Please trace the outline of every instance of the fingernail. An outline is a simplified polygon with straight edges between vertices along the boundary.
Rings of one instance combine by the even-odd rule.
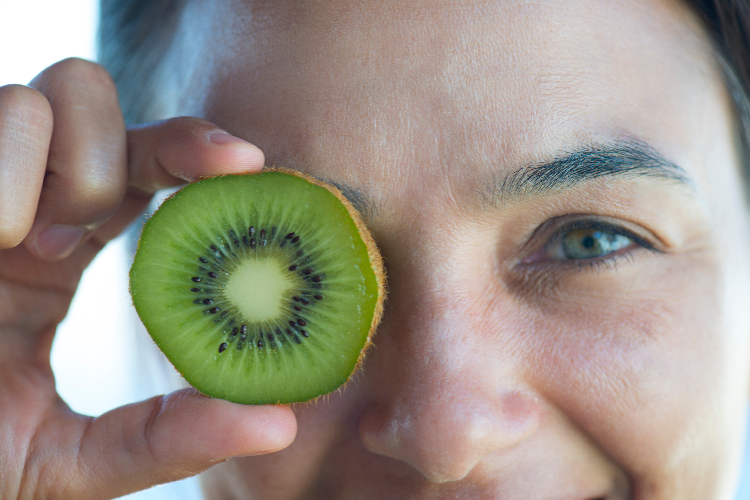
[[[208,140],[213,143],[218,145],[239,144],[239,143],[250,144],[245,141],[232,135],[222,131],[213,131],[208,136]]]
[[[85,228],[63,225],[54,225],[49,227],[39,234],[35,240],[34,245],[39,253],[43,256],[51,260],[59,260],[68,257],[75,249],[80,242],[86,232]]]

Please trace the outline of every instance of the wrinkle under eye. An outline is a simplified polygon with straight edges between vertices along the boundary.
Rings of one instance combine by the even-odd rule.
[[[577,229],[566,233],[562,236],[561,241],[562,251],[564,258],[572,260],[593,259],[604,257],[616,252],[633,244],[633,240],[625,235],[603,231],[599,229],[589,228],[585,229]]]

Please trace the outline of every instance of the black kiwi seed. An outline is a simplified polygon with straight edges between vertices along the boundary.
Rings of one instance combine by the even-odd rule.
[[[249,243],[251,244],[249,245],[251,248],[255,248],[256,244],[256,242],[254,238],[251,238]]]
[[[288,270],[290,271],[294,271],[298,269],[298,266],[296,265],[291,265],[293,266],[289,266]]]
[[[288,240],[291,239],[295,236],[295,233],[293,232],[289,233],[284,238]]]
[[[218,307],[214,307],[208,310],[208,312],[212,314],[215,314],[219,312],[220,310],[220,308]]]
[[[323,296],[321,295],[314,295],[314,298],[317,300],[322,300],[323,298]]]
[[[209,298],[207,298],[202,301],[203,304],[208,305],[212,304],[214,302],[213,299]]]
[[[238,333],[238,328],[234,327],[232,330],[231,334],[233,337],[237,335]]]
[[[302,329],[304,330],[300,330],[300,334],[307,338],[308,336],[309,338],[309,334],[306,330]]]
[[[300,298],[300,302],[304,305],[309,305],[309,301],[303,297],[304,298]]]
[[[297,243],[300,239],[300,237],[299,236],[295,236],[291,241],[293,242],[291,243]]]
[[[321,281],[321,276],[315,276],[311,278],[312,283],[313,282],[317,282],[316,283]],[[211,274],[210,272],[209,275]]]
[[[200,292],[200,289],[195,287],[193,287],[192,289],[191,287],[191,292]]]
[[[208,276],[211,278],[217,278],[217,273],[213,272],[208,272]]]
[[[192,277],[191,279],[192,281],[198,283],[196,282],[201,282],[201,278],[199,277]]]
[[[199,257],[199,261],[203,263],[208,263],[208,260],[202,257]]]
[[[219,353],[222,353],[228,346],[229,345],[225,342],[219,346]]]
[[[304,326],[306,325],[306,321],[304,319],[300,318],[298,318],[296,322],[296,324],[300,326]]]
[[[309,269],[304,269],[301,274],[308,275],[312,274],[312,269],[307,268]]]

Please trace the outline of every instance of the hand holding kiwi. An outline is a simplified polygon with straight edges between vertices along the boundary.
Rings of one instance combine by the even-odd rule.
[[[245,404],[305,402],[337,388],[347,381],[361,360],[380,318],[384,293],[384,277],[379,253],[369,233],[352,206],[337,189],[293,171],[272,171],[254,175],[217,177],[189,185],[169,199],[145,225],[131,271],[131,291],[136,309],[153,339],[188,382],[206,394]]]
[[[246,406],[204,396],[192,388],[116,409],[96,418],[75,413],[58,397],[49,358],[56,325],[65,315],[82,272],[106,242],[117,235],[141,213],[155,190],[217,175],[258,172],[263,166],[263,155],[256,147],[224,133],[213,124],[194,118],[183,118],[126,129],[119,108],[116,91],[103,68],[82,60],[68,60],[51,66],[28,86],[0,86],[0,174],[0,296],[4,297],[0,311],[0,443],[0,498],[52,498],[81,500],[111,498],[194,474],[230,457],[266,453],[282,449],[294,439],[296,423],[292,409],[282,406]],[[98,325],[105,336],[108,325]]]

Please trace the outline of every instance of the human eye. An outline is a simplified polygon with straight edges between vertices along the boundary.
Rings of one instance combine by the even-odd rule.
[[[523,263],[549,263],[582,265],[587,264],[594,265],[613,262],[619,258],[626,258],[643,249],[657,251],[655,245],[650,242],[648,238],[626,224],[610,220],[587,217],[577,218],[563,217],[545,224],[537,236],[544,241],[541,248],[525,259]]]

